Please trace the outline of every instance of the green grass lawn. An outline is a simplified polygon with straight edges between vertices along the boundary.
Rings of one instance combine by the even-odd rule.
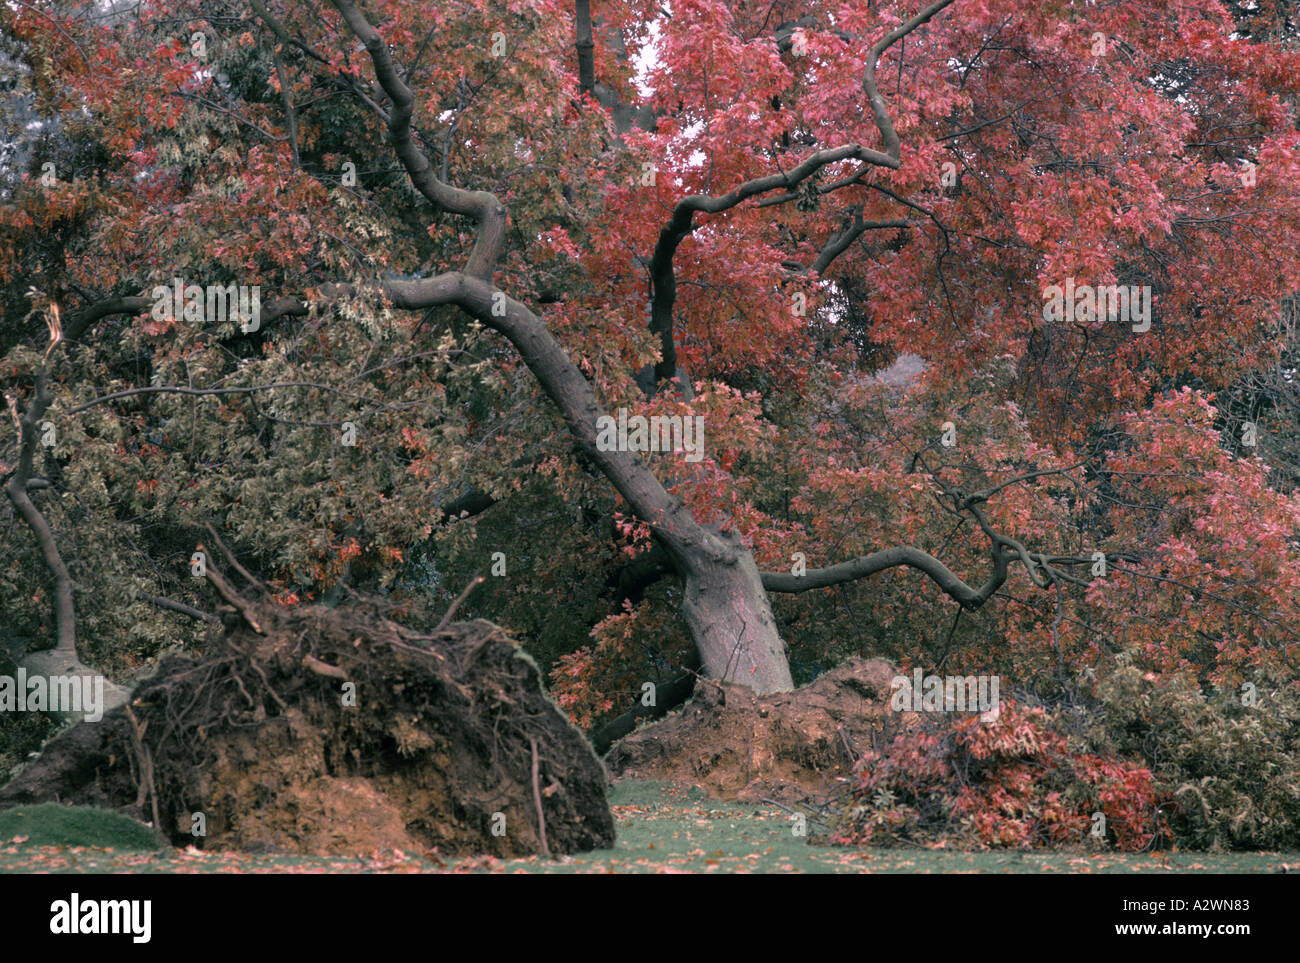
[[[1284,866],[1300,871],[1300,854],[1239,853],[1235,854],[1163,853],[1149,855],[1095,854],[1081,852],[970,852],[908,848],[851,850],[811,845],[793,834],[791,814],[779,809],[719,802],[698,791],[685,791],[650,782],[622,782],[611,796],[620,836],[614,848],[549,862],[537,857],[522,860],[470,859],[438,865],[414,854],[383,853],[371,859],[299,858],[153,850],[149,831],[110,814],[45,806],[0,813],[0,872],[132,872],[155,873],[320,872],[670,873],[677,872],[933,873],[968,872],[1038,873],[1049,872],[1127,873],[1280,872]]]
[[[150,828],[115,812],[87,807],[73,807],[47,803],[0,811],[0,841],[6,842],[17,837],[24,837],[23,848],[78,847],[110,847],[126,850],[160,850],[165,844]]]

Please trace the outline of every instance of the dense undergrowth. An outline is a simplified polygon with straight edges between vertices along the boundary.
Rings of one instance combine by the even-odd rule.
[[[1163,848],[1226,850],[1288,849],[1300,845],[1300,695],[1295,684],[1270,676],[1239,691],[1207,688],[1186,672],[1160,677],[1123,663],[1095,685],[1089,697],[1070,707],[1052,709],[1005,700],[998,720],[986,723],[976,716],[929,716],[897,733],[890,743],[867,753],[859,765],[857,784],[835,819],[830,841],[845,845],[932,844],[1031,848],[1075,845],[1135,852]]]

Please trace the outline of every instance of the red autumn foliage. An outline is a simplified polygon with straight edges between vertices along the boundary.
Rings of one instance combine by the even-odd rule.
[[[1095,825],[1118,850],[1144,851],[1165,837],[1166,829],[1153,792],[1151,771],[1129,761],[1072,750],[1067,738],[1050,728],[1045,710],[1004,700],[999,718],[988,723],[977,716],[918,725],[897,734],[890,745],[864,754],[850,805],[836,826],[830,841],[845,845],[884,844],[901,841],[1021,848],[1088,844]],[[1093,815],[1104,813],[1104,824]]]
[[[363,6],[413,93],[412,135],[448,183],[500,197],[511,223],[490,284],[533,308],[609,410],[704,416],[709,434],[704,461],[646,460],[698,523],[736,530],[764,570],[788,573],[795,552],[816,568],[899,544],[929,551],[974,585],[988,572],[989,539],[947,497],[1036,472],[1056,472],[1001,489],[984,507],[992,528],[1047,556],[1106,557],[1106,575],[1075,566],[1044,590],[1020,566],[974,621],[917,572],[897,568],[861,583],[777,600],[775,614],[801,679],[864,647],[907,664],[959,663],[1035,685],[1122,648],[1153,672],[1188,670],[1222,684],[1300,667],[1300,502],[1270,475],[1271,464],[1222,444],[1219,406],[1242,374],[1277,361],[1279,302],[1300,288],[1300,54],[1265,30],[1278,5],[1162,0],[1101,4],[958,0],[883,54],[875,80],[901,146],[896,168],[842,157],[789,193],[775,189],[696,219],[675,253],[674,344],[696,394],[646,397],[633,375],[661,349],[646,327],[649,261],[678,203],[791,170],[822,149],[885,146],[862,80],[867,50],[927,5],[919,1],[600,3],[595,76],[657,121],[614,138],[612,119],[577,82],[574,5],[558,0],[371,1]],[[115,544],[114,565],[80,572],[82,614],[102,637],[143,632],[156,652],[188,633],[137,601],[140,589],[201,603],[165,534],[213,517],[266,579],[306,599],[343,583],[452,597],[485,560],[473,519],[444,519],[441,508],[470,487],[525,508],[497,531],[519,579],[473,597],[465,611],[520,625],[576,600],[539,646],[563,705],[585,724],[625,704],[665,654],[681,662],[680,591],[658,586],[629,609],[602,589],[612,571],[651,547],[651,518],[572,457],[565,426],[507,345],[480,337],[446,301],[412,313],[374,304],[349,312],[322,302],[312,319],[282,317],[251,345],[218,324],[119,312],[97,318],[74,351],[51,356],[69,497],[40,502],[69,558],[103,559]],[[156,0],[119,19],[30,4],[0,5],[0,27],[20,46],[35,107],[74,143],[52,184],[22,170],[0,208],[0,278],[6,306],[1,374],[18,410],[29,403],[46,342],[37,316],[58,296],[68,318],[184,274],[304,298],[330,282],[461,269],[476,239],[470,219],[412,199],[409,179],[394,161],[376,67],[332,3],[266,2],[267,15],[217,16],[196,0]],[[1043,290],[1066,281],[1151,286],[1156,312],[1146,333],[1109,317],[1045,318]],[[4,603],[20,625],[43,626],[51,613],[27,601],[47,577],[34,554],[4,556]],[[93,403],[108,391],[187,385],[250,387],[246,394]],[[916,383],[896,392],[873,379],[880,361],[905,351],[927,363]],[[340,451],[329,428],[360,411],[370,418],[358,447]],[[868,224],[832,261],[818,261],[831,239]],[[939,426],[952,420],[960,444],[936,448]],[[259,390],[296,378],[323,388]],[[798,19],[802,25],[778,44],[773,28]],[[210,42],[207,60],[192,52],[195,33]],[[507,55],[489,50],[501,28]]]

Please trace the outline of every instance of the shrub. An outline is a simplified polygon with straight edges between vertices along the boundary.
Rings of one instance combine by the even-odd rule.
[[[1300,845],[1300,686],[1264,671],[1249,688],[1205,691],[1190,673],[1157,676],[1123,664],[1096,685],[1097,706],[1088,714],[1087,739],[1092,750],[1140,758],[1150,767],[1176,843],[1189,849],[1293,849]]]
[[[850,801],[832,828],[832,844],[955,843],[987,847],[1027,847],[1084,844],[1090,840],[1096,811],[1105,815],[1104,834],[1119,849],[1134,851],[1149,848],[1164,836],[1165,829],[1157,808],[1151,773],[1145,768],[1116,757],[1075,751],[1045,710],[1004,701],[1000,717],[988,724],[977,717],[928,719],[898,734],[886,749],[869,751],[859,763],[859,775]]]

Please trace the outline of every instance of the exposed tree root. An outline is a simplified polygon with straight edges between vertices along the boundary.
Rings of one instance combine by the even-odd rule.
[[[61,733],[0,792],[0,806],[51,800],[111,807],[157,825],[176,845],[319,854],[354,854],[389,848],[509,856],[573,852],[612,845],[614,834],[603,768],[582,737],[540,689],[538,670],[500,628],[485,622],[456,623],[424,636],[388,620],[370,603],[334,610],[318,607],[285,608],[240,597],[223,581],[228,617],[201,659],[173,655],[135,689],[131,704]]]

